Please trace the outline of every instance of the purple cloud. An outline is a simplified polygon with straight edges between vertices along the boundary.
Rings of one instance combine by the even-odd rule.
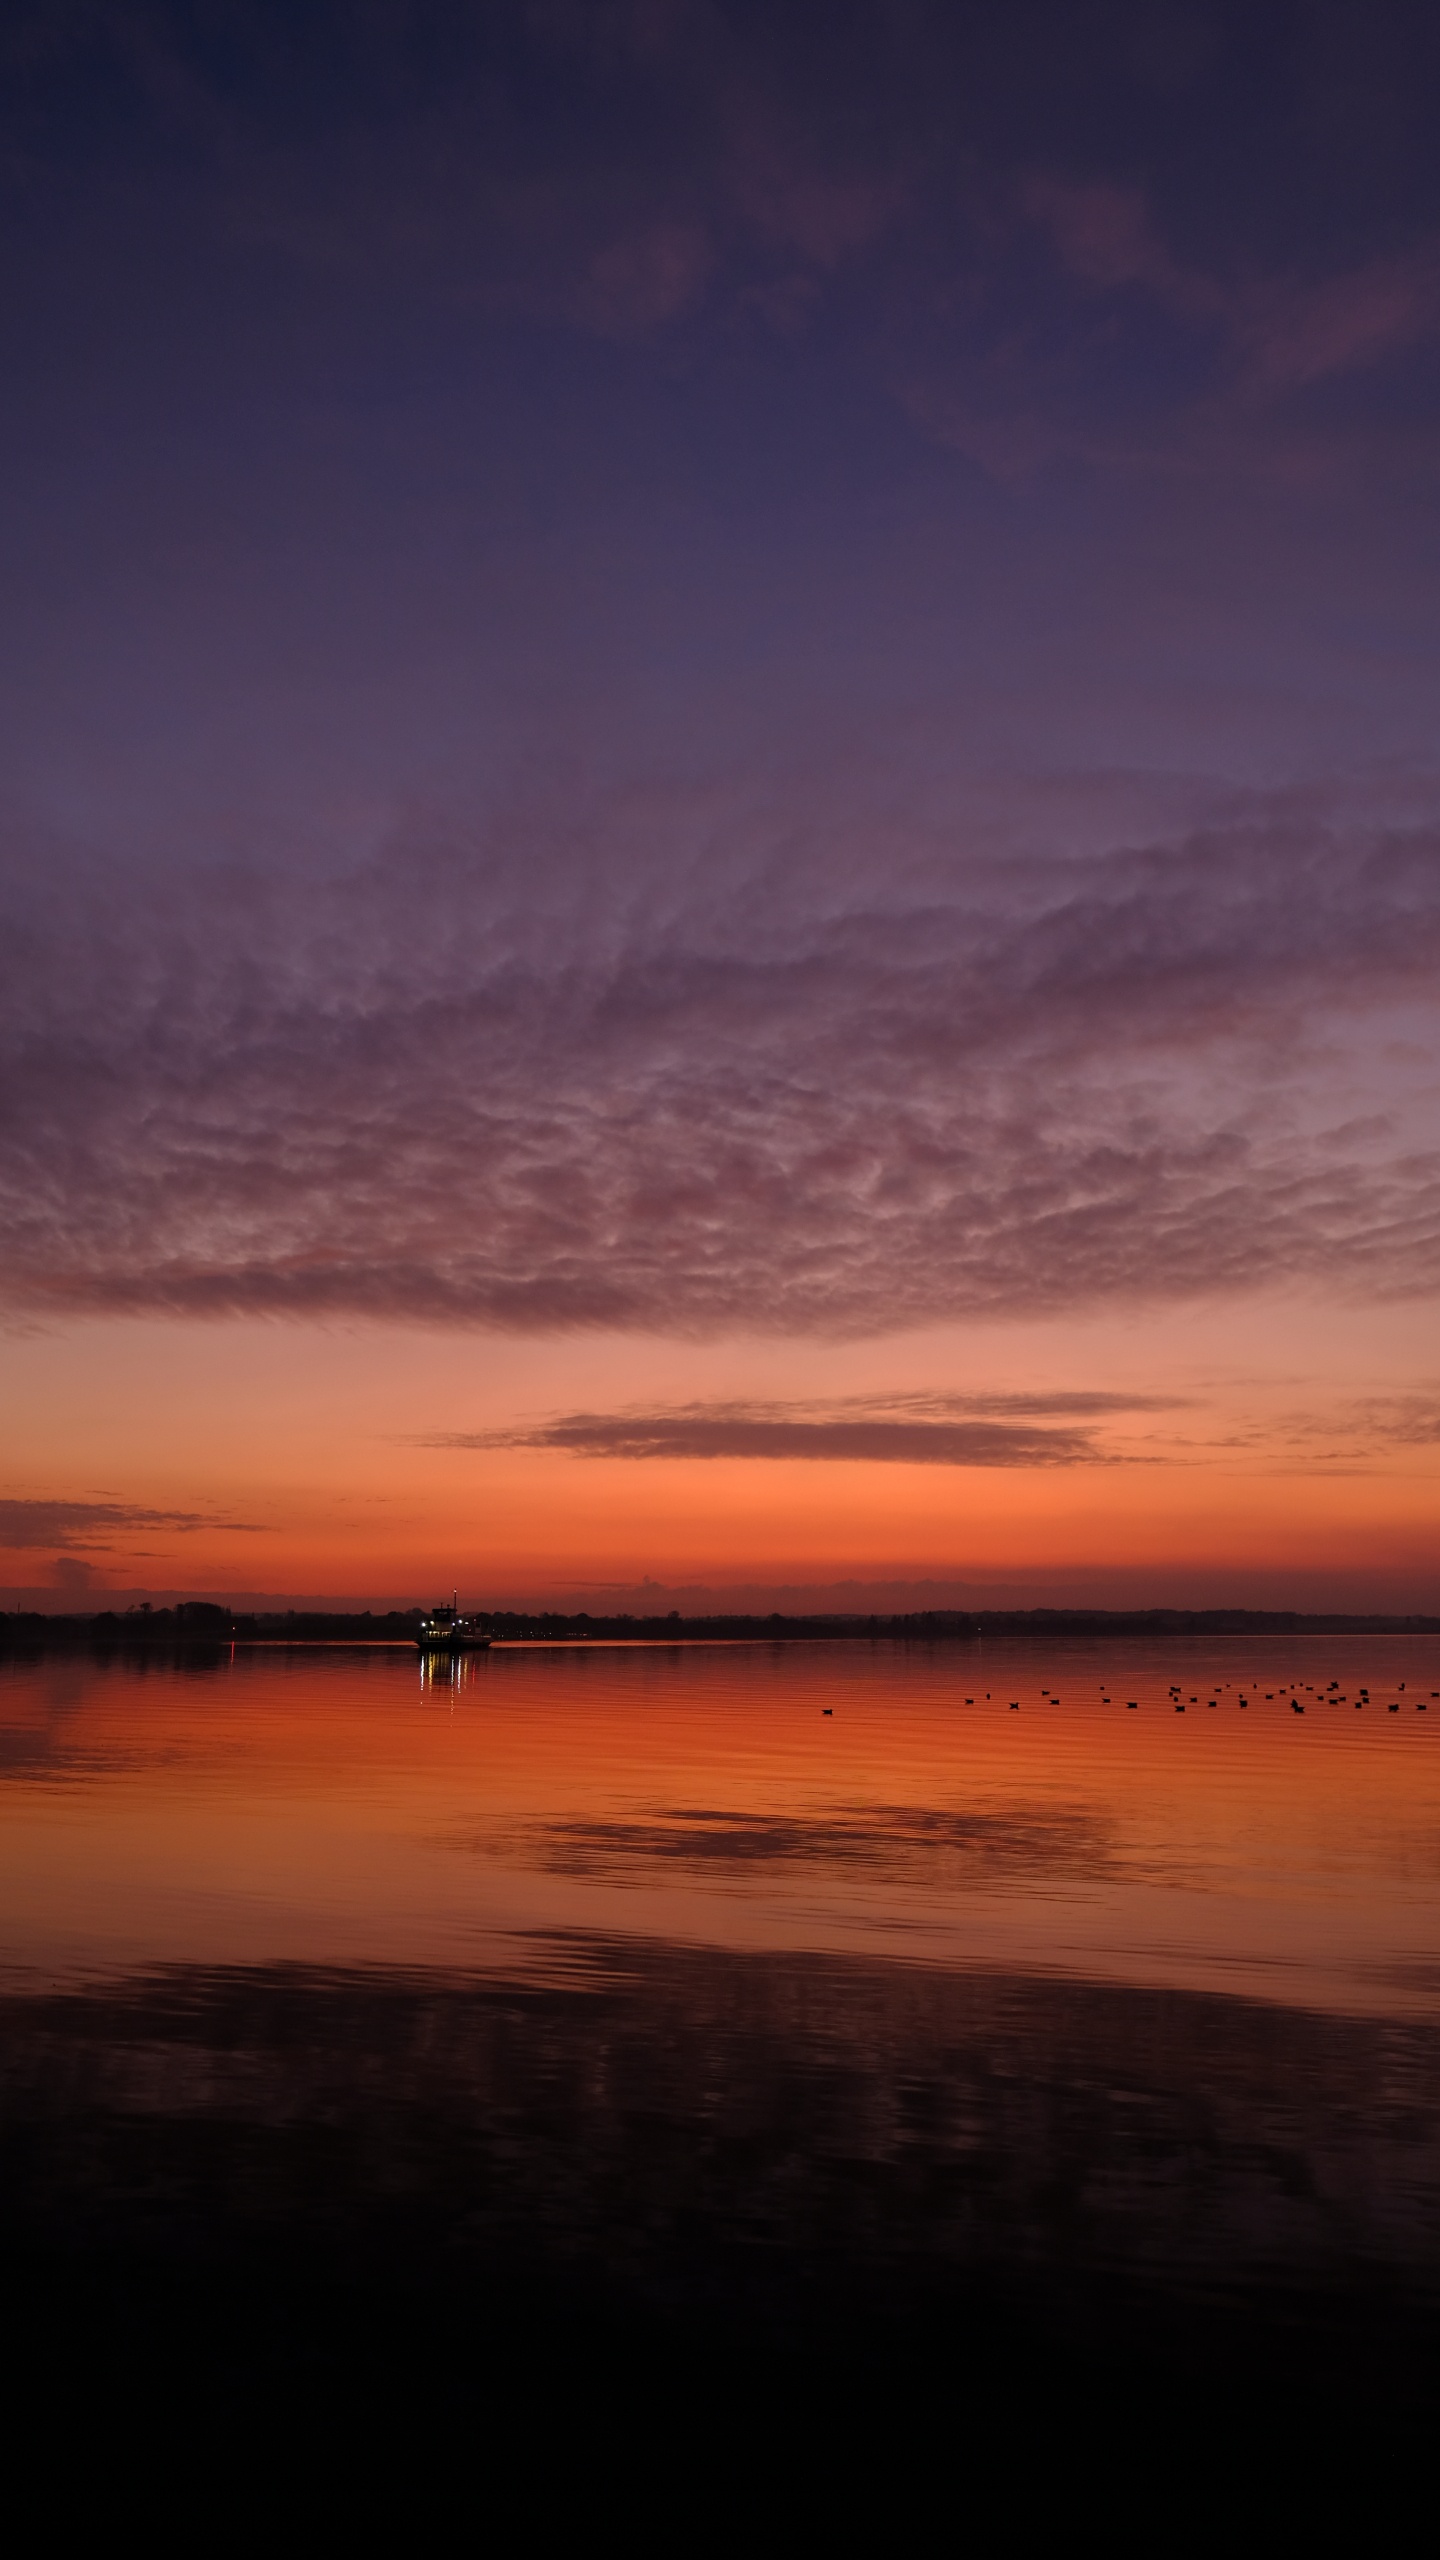
[[[1150,208],[1141,189],[1108,181],[1071,184],[1038,173],[1023,184],[1020,195],[1025,212],[1048,232],[1064,269],[1083,284],[1106,292],[1138,286],[1186,316],[1213,319],[1224,314],[1225,297],[1212,281],[1188,273],[1171,255],[1157,231]]]
[[[1371,364],[1440,330],[1440,245],[1431,238],[1409,245],[1403,252],[1306,276],[1252,272],[1233,280],[1178,261],[1166,247],[1142,190],[1106,181],[1077,186],[1035,175],[1019,190],[1025,213],[1047,231],[1064,270],[1082,285],[1100,293],[1141,292],[1179,319],[1214,333],[1250,394],[1280,395]]]
[[[530,1428],[484,1433],[437,1432],[423,1437],[418,1445],[439,1449],[540,1448],[582,1457],[849,1461],[975,1467],[1035,1467],[1100,1462],[1105,1455],[1089,1431],[978,1420],[938,1420],[856,1414],[824,1417],[764,1408],[698,1406],[671,1412],[567,1415]]]
[[[1378,362],[1440,331],[1440,248],[1430,242],[1407,253],[1300,285],[1275,284],[1251,290],[1236,312],[1236,333],[1250,386],[1264,393],[1286,393]]]
[[[1092,1391],[951,1396],[925,1393],[838,1399],[826,1403],[709,1402],[657,1411],[567,1414],[522,1426],[476,1432],[441,1430],[415,1436],[410,1445],[445,1450],[539,1448],[581,1457],[794,1459],[1017,1468],[1115,1462],[1088,1424],[1121,1414],[1176,1410],[1176,1399]]]
[[[357,1314],[530,1328],[596,1324],[694,1333],[741,1326],[856,1334],[974,1313],[1032,1312],[1240,1290],[1284,1278],[1379,1298],[1432,1288],[1440,1271],[1440,1168],[1429,1048],[1440,937],[1440,829],[1347,826],[1283,801],[1186,839],[1089,860],[968,870],[898,886],[740,851],[649,879],[633,845],[592,842],[573,856],[399,854],[329,888],[219,879],[169,883],[162,900],[130,913],[102,871],[52,864],[44,892],[16,893],[0,960],[0,1171],[6,1300],[15,1309]]]
[[[1015,0],[997,44],[974,12],[562,1],[512,12],[259,0],[219,22],[169,0],[118,16],[24,0],[0,33],[0,162],[10,194],[5,569],[11,612],[0,749],[14,802],[53,814],[13,839],[0,933],[0,1287],[12,1309],[355,1314],[498,1326],[850,1331],[1303,1283],[1378,1298],[1434,1286],[1440,1195],[1431,1052],[1440,920],[1436,797],[1231,796],[1206,825],[1126,822],[1098,847],[1073,775],[1300,774],[1430,752],[1433,600],[1417,528],[1433,515],[1433,336],[1440,313],[1440,187],[1429,114],[1440,36],[1419,10],[1394,34],[1237,11],[1190,36],[1082,1]],[[981,802],[1048,777],[1002,862]]]

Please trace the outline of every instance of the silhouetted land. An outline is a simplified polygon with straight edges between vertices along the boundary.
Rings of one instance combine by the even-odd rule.
[[[931,1611],[901,1614],[640,1616],[497,1611],[481,1614],[481,1623],[497,1641],[783,1642],[876,1639],[939,1642],[982,1638],[1129,1637],[1152,1639],[1241,1635],[1440,1634],[1440,1617],[1416,1614],[1314,1613],[1236,1609],[1112,1611],[1035,1608],[1015,1611]],[[190,1602],[167,1608],[75,1615],[28,1612],[0,1613],[0,1652],[270,1643],[413,1643],[422,1611],[334,1613],[296,1611],[234,1614],[218,1603]]]

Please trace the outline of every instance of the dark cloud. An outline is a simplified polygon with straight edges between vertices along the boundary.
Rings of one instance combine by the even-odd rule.
[[[621,1458],[717,1458],[847,1460],[972,1467],[1066,1465],[1098,1459],[1092,1435],[1078,1431],[1028,1429],[997,1423],[933,1423],[884,1420],[796,1421],[736,1413],[727,1416],[693,1415],[567,1416],[531,1432],[502,1435],[438,1435],[424,1445],[449,1447],[520,1446],[562,1450],[578,1456]]]
[[[353,1314],[499,1325],[878,1330],[967,1314],[1023,1313],[1304,1282],[1378,1298],[1431,1289],[1440,1275],[1440,1155],[1435,1148],[1430,1040],[1440,939],[1440,830],[1342,828],[1282,805],[1178,842],[1086,861],[976,869],[888,884],[851,867],[771,863],[712,807],[697,849],[694,811],[676,803],[668,872],[630,843],[392,857],[326,890],[241,879],[173,880],[139,913],[104,869],[24,863],[0,953],[0,1169],[6,1298],[14,1309]]]
[[[0,1550],[51,1548],[63,1552],[104,1550],[140,1531],[184,1532],[201,1528],[250,1529],[256,1524],[217,1519],[209,1513],[154,1509],[121,1501],[79,1501],[0,1499]]]
[[[1054,1426],[1059,1414],[1096,1417],[1142,1409],[1170,1409],[1162,1400],[1082,1392],[1048,1398],[1040,1395],[847,1399],[825,1410],[812,1405],[698,1404],[670,1411],[564,1415],[526,1427],[481,1432],[441,1431],[417,1436],[416,1445],[442,1449],[541,1448],[583,1457],[853,1460],[969,1467],[1024,1467],[1097,1463],[1108,1456],[1091,1429]],[[992,1416],[1050,1416],[1049,1426]]]

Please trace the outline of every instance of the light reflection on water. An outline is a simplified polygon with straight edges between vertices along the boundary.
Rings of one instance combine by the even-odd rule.
[[[1174,1648],[828,1645],[505,1648],[436,1665],[401,1649],[257,1649],[176,1663],[58,1656],[8,1667],[0,1683],[0,1943],[13,1980],[60,1979],[159,1963],[422,1964],[527,1971],[554,1964],[557,1934],[896,1958],[948,1966],[1235,1990],[1351,2012],[1430,2012],[1440,1974],[1440,1652],[1431,1638],[1228,1640]]]
[[[1385,2409],[1432,2388],[1440,2236],[1440,1648],[1423,1640],[1350,1638],[1171,1649],[828,1646],[503,1649],[434,1673],[405,1651],[259,1650],[177,1663],[56,1657],[0,1672],[0,2252],[36,2268],[35,2318],[77,2251],[191,2267],[209,2319],[223,2279],[270,2335],[272,2288],[344,2272],[329,2354],[343,2356],[350,2282],[426,2284],[470,2355],[474,2287],[498,2287],[520,2321],[542,2297],[572,2315],[741,2327],[825,2351],[938,2321],[989,2369],[994,2318],[1023,2315],[1028,2339],[1081,2334],[1148,2370],[1147,2322],[1227,2320],[1221,2362],[1351,2394],[1358,2360]]]

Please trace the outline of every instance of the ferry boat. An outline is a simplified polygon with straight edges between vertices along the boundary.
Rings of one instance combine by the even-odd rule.
[[[458,1591],[451,1605],[436,1604],[422,1620],[416,1638],[418,1650],[422,1653],[446,1652],[451,1653],[489,1649],[492,1637],[483,1631],[476,1620],[463,1616],[458,1612]]]

